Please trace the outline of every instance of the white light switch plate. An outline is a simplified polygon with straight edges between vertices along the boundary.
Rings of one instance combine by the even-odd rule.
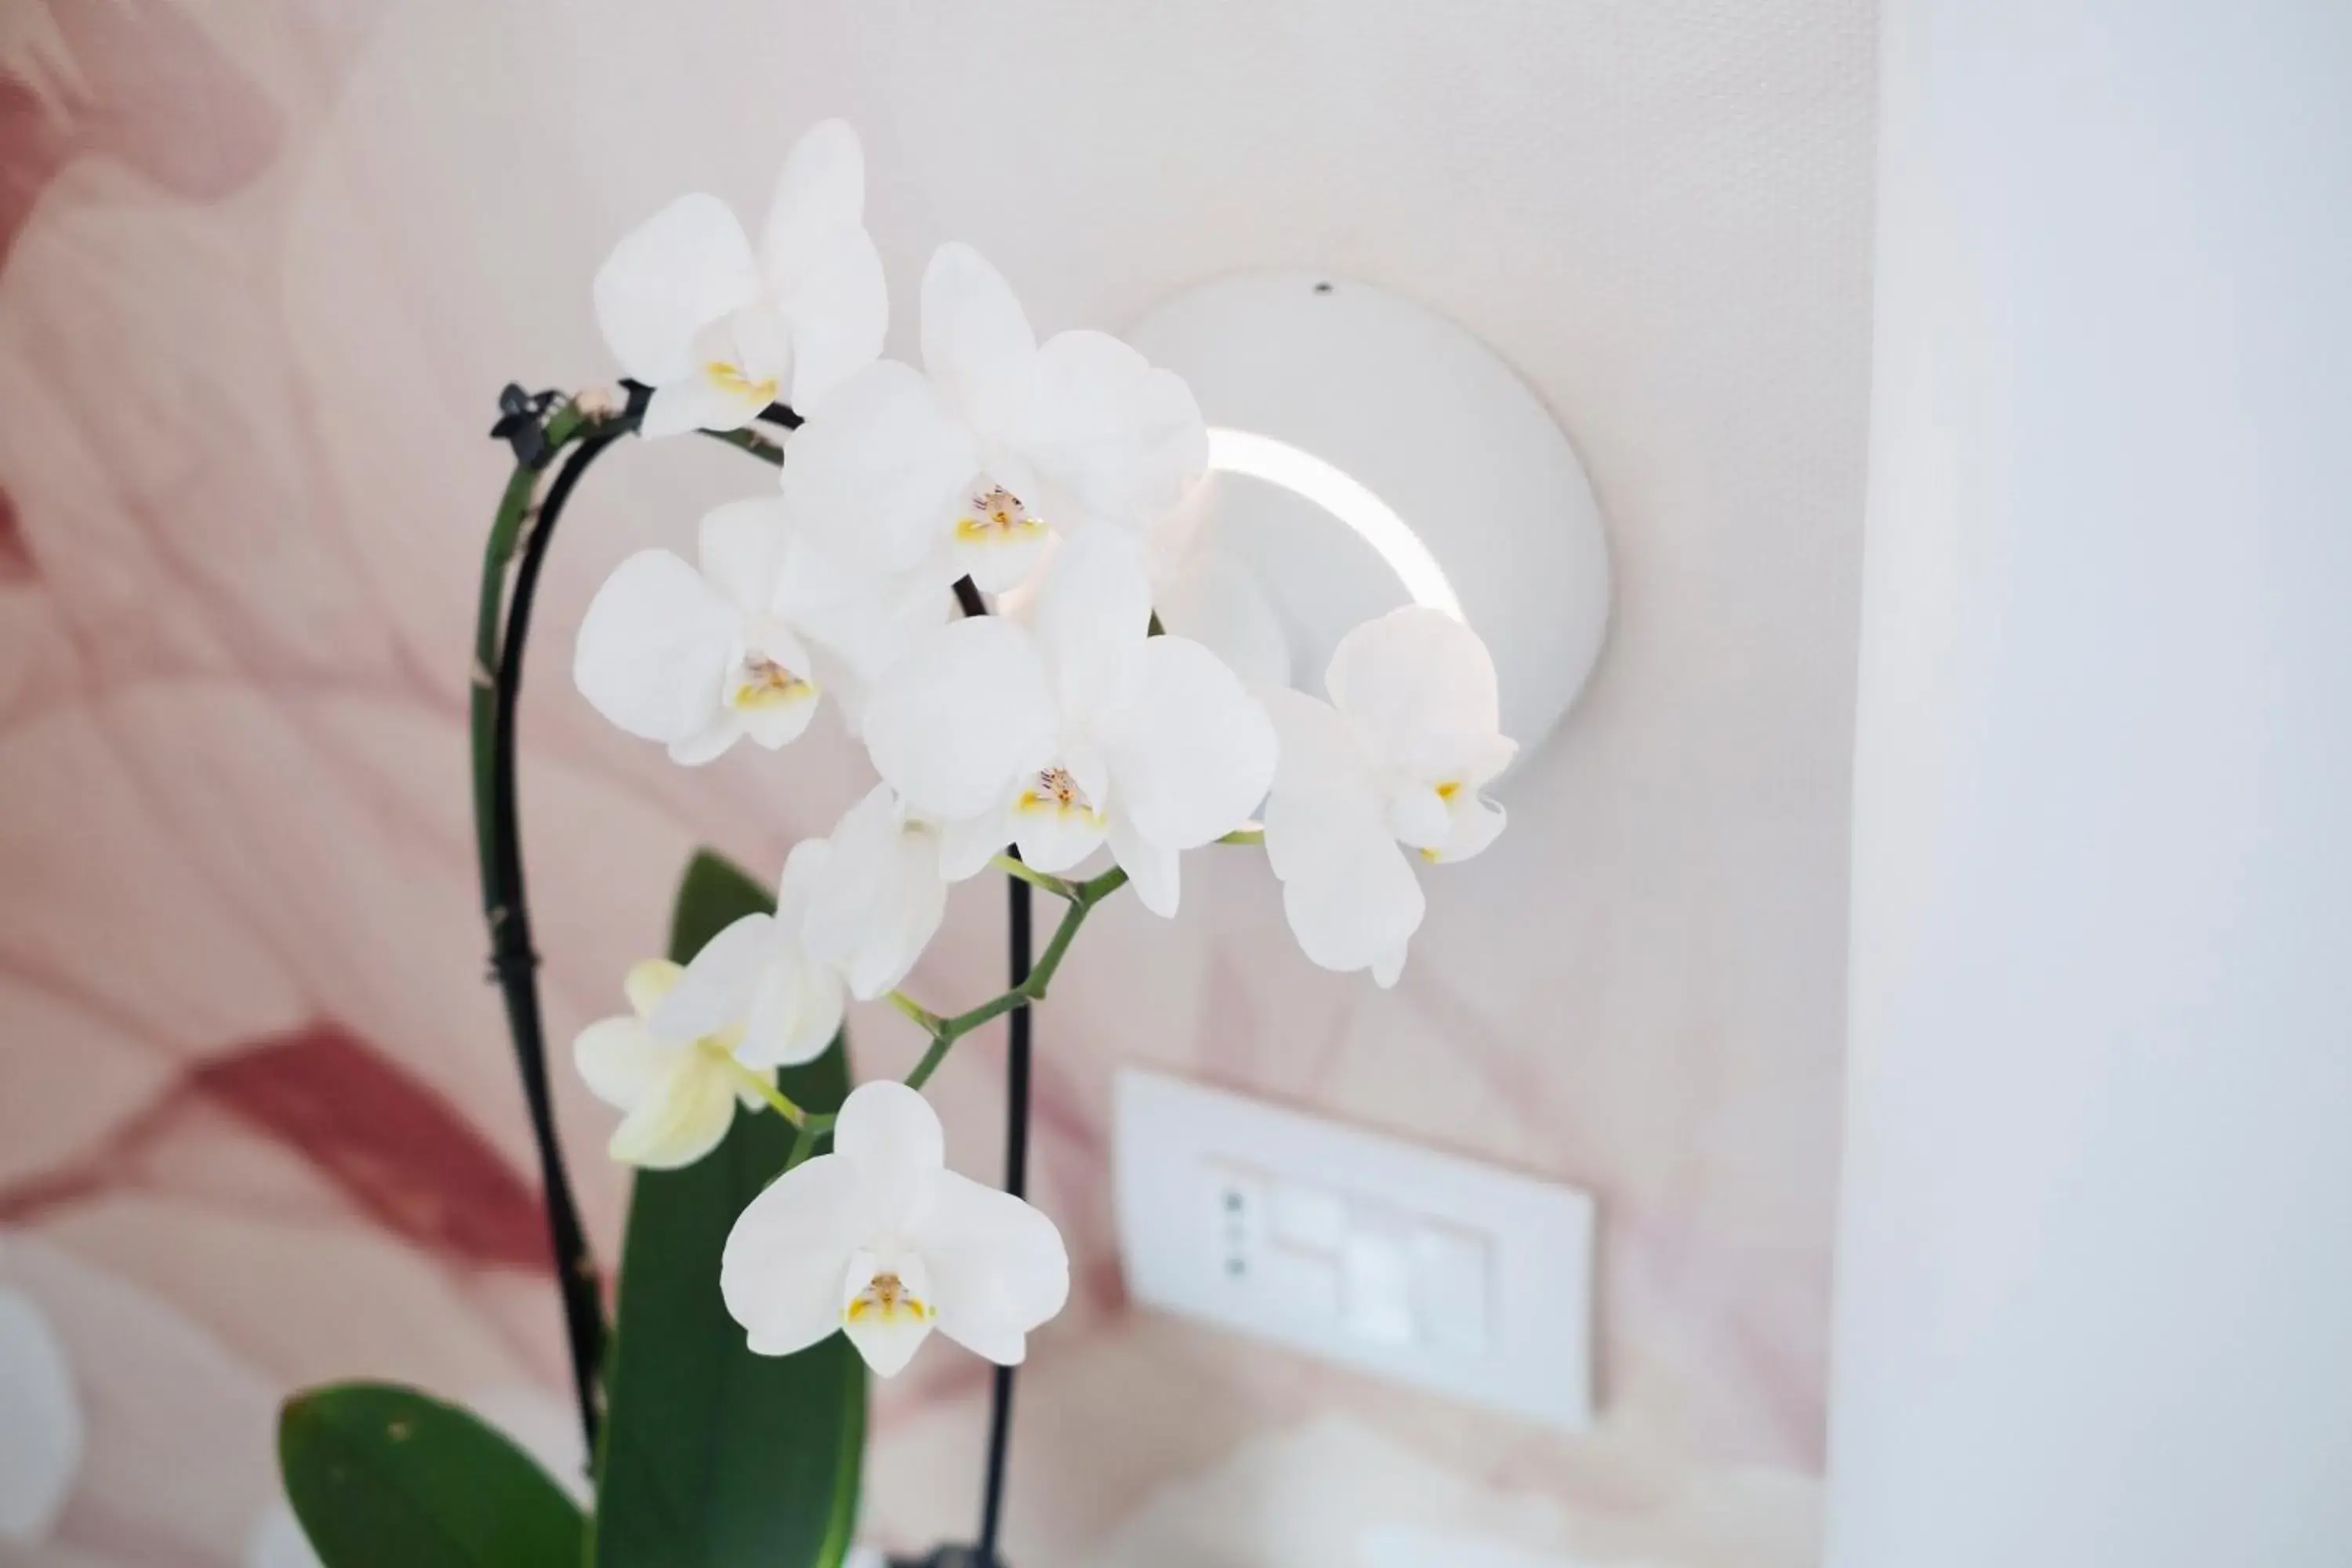
[[[1355,1366],[1573,1432],[1590,1426],[1593,1204],[1587,1194],[1144,1070],[1123,1069],[1117,1083],[1116,1183],[1120,1245],[1129,1294],[1145,1303],[1245,1331]]]
[[[1360,1542],[1360,1568],[1431,1568],[1431,1564],[1444,1564],[1445,1568],[1580,1568],[1580,1564],[1557,1556],[1535,1554],[1497,1542],[1402,1527],[1370,1529]]]

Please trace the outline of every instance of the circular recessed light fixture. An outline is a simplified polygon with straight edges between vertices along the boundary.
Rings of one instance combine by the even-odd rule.
[[[1196,510],[1224,565],[1243,568],[1269,608],[1297,685],[1319,693],[1332,647],[1352,626],[1408,602],[1429,605],[1472,625],[1495,654],[1506,730],[1531,753],[1573,703],[1598,656],[1610,610],[1608,556],[1598,508],[1574,448],[1533,394],[1491,349],[1450,321],[1380,289],[1309,273],[1255,273],[1213,279],[1159,306],[1130,334],[1137,348],[1190,382],[1210,427],[1210,476]],[[1181,605],[1170,626],[1215,643],[1214,628],[1184,626]]]
[[[1460,602],[1439,563],[1417,533],[1386,503],[1345,471],[1304,450],[1271,437],[1220,426],[1209,428],[1209,468],[1214,472],[1244,475],[1276,485],[1324,510],[1355,532],[1386,563],[1413,602],[1440,610],[1458,620],[1465,619]]]

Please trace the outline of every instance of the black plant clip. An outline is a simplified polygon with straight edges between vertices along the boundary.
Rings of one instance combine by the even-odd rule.
[[[624,377],[619,384],[626,398],[622,417],[631,428],[636,428],[650,404],[654,390],[649,384],[635,379]]]
[[[501,416],[489,431],[490,437],[506,441],[513,449],[518,465],[538,468],[548,455],[544,422],[561,395],[551,390],[529,395],[519,384],[509,384],[500,393],[499,402]]]

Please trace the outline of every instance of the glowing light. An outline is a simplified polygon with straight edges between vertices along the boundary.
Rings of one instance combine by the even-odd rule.
[[[1282,488],[1321,508],[1361,537],[1391,568],[1413,601],[1466,623],[1466,616],[1442,567],[1412,529],[1376,494],[1344,471],[1306,451],[1277,439],[1250,432],[1213,426],[1209,429],[1209,467],[1213,470],[1244,475]]]

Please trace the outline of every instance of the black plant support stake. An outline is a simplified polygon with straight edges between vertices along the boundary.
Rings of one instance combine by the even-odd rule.
[[[505,387],[491,436],[511,447],[516,461],[487,547],[477,631],[471,719],[477,845],[492,980],[500,988],[539,1162],[550,1237],[587,1452],[595,1453],[602,1407],[601,1375],[606,1336],[598,1268],[590,1252],[555,1127],[521,855],[517,772],[517,715],[524,655],[540,574],[563,510],[587,468],[618,439],[636,430],[651,395],[643,384],[625,382],[625,405],[598,409],[554,393]],[[974,1551],[942,1547],[934,1563],[1001,1568],[998,1548],[1010,1432],[1013,1370],[1001,1367],[994,1372],[980,1542]],[[1025,1193],[1033,1016],[1025,1001],[1009,1011],[1005,1191]],[[1018,878],[1008,878],[1011,987],[1020,987],[1031,977],[1032,887]],[[777,465],[782,449],[766,435],[747,430],[703,433]],[[987,615],[986,604],[968,578],[954,586],[966,615]],[[764,409],[761,420],[788,431],[803,422],[787,405]],[[560,457],[561,465],[540,500],[540,481]],[[1049,950],[1048,968],[1066,944],[1066,931]]]

